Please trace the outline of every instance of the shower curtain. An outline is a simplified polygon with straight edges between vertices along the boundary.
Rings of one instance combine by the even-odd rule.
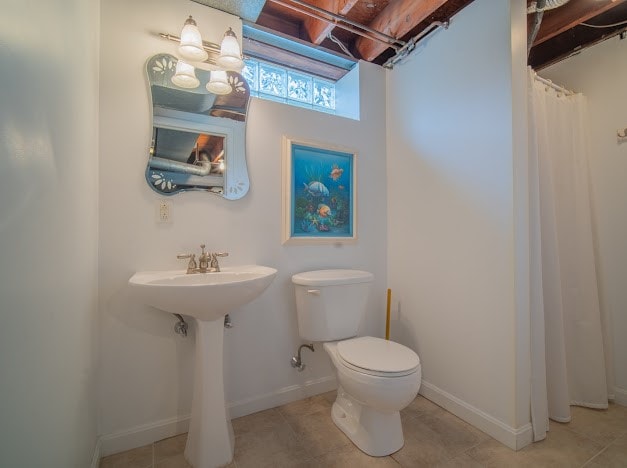
[[[586,101],[583,95],[560,92],[537,80],[534,70],[529,70],[529,133],[531,320],[531,413],[535,441],[545,439],[549,419],[567,423],[570,419],[570,404],[597,408],[608,408],[608,384],[606,372],[606,355],[604,347],[604,326],[599,305],[593,240],[588,169],[588,152],[586,134]]]

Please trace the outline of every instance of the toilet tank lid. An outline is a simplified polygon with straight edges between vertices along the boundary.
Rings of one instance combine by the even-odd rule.
[[[360,270],[342,269],[330,269],[326,270],[318,270],[299,273],[292,276],[292,282],[299,285],[312,286],[323,286],[362,283],[371,282],[374,277],[372,273]]]

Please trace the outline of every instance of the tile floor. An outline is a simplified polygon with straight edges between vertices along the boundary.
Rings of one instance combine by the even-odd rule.
[[[577,407],[572,408],[573,419],[569,424],[551,423],[547,439],[515,452],[419,395],[401,414],[405,437],[405,445],[401,450],[387,457],[377,458],[369,457],[357,449],[332,422],[329,409],[335,398],[335,391],[232,420],[236,438],[234,459],[229,468],[296,467],[421,467],[425,466],[474,468],[485,467],[627,467],[627,407],[612,404],[608,410],[594,410]],[[189,468],[183,457],[186,433],[126,452],[103,458],[99,468]]]

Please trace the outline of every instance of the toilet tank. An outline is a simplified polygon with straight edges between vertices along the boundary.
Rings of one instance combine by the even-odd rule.
[[[359,327],[364,316],[370,287],[373,277],[372,273],[359,270],[333,269],[335,270],[319,270],[300,273],[293,276],[292,281],[295,286],[296,303],[299,331],[301,338],[308,341],[334,341],[349,338],[357,335]]]

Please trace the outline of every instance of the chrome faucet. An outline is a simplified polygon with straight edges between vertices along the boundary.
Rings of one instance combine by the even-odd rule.
[[[206,273],[209,267],[210,254],[208,254],[205,250],[205,244],[200,244],[201,250],[201,254],[199,258],[198,272],[202,273]]]
[[[201,253],[197,264],[196,262],[196,254],[181,254],[177,255],[177,259],[189,259],[187,270],[187,274],[214,272],[220,272],[220,268],[217,257],[224,257],[229,255],[225,252],[217,253],[209,253],[205,251],[205,244],[201,244]]]

